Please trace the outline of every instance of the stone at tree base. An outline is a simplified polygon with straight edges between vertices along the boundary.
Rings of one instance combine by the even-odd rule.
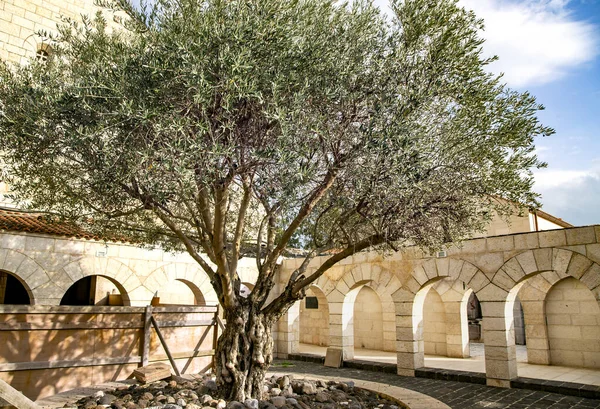
[[[256,399],[246,399],[244,402],[245,407],[249,409],[258,409],[259,407],[259,401]]]
[[[286,404],[286,398],[282,396],[276,396],[271,398],[271,403],[272,401],[273,405],[279,408],[280,408]]]
[[[138,368],[133,372],[134,377],[141,383],[148,383],[172,377],[171,376],[171,371],[169,366],[161,363],[157,363]]]
[[[98,400],[98,404],[101,405],[109,405],[114,402],[117,398],[117,397],[111,394],[105,394]]]

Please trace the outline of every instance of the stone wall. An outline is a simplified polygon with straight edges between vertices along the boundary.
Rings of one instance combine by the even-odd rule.
[[[329,330],[329,310],[327,300],[322,293],[317,288],[307,290],[306,297],[317,297],[318,305],[318,309],[306,309],[306,299],[302,300],[300,304],[299,330],[301,343],[323,346],[328,346]]]
[[[579,281],[573,278],[566,278],[553,286],[546,297],[546,314],[548,325],[548,335],[550,350],[550,362],[555,365],[573,366],[600,369],[600,308],[593,295],[588,288]]]
[[[94,0],[3,0],[0,4],[0,59],[20,64],[26,64],[29,58],[34,57],[37,51],[44,47],[44,39],[38,36],[37,32],[44,31],[55,34],[57,25],[61,21],[61,17],[65,17],[80,20],[82,14],[93,16],[99,11],[104,14],[110,26],[117,26],[113,22],[113,16],[107,11],[94,5]]]
[[[428,292],[424,302],[423,323],[423,332],[424,348],[425,354],[437,355],[441,355],[445,356],[447,354],[446,325],[446,319],[445,306],[440,296],[436,290],[432,288]]]
[[[377,293],[370,288],[366,286],[359,291],[354,304],[354,342],[355,348],[361,348],[379,350],[383,350],[383,324],[382,305]]]

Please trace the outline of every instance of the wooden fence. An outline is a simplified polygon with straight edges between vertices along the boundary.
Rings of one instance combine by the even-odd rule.
[[[196,373],[206,371],[211,367],[218,334],[218,306],[123,307],[25,306],[0,305],[0,378],[8,383],[31,399],[37,399],[77,387],[128,378],[137,367],[160,361],[170,362],[174,373]]]

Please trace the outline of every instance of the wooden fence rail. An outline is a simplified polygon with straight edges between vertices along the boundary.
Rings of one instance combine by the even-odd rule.
[[[139,366],[143,366],[153,362],[166,361],[171,363],[175,374],[204,371],[210,368],[214,357],[219,325],[218,306],[117,307],[71,306],[16,306],[0,305],[0,379],[7,382],[31,399],[36,399],[73,388],[126,378]]]

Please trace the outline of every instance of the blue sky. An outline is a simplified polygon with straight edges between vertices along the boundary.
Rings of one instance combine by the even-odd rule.
[[[556,134],[536,140],[536,149],[539,157],[548,163],[548,168],[535,172],[536,183],[534,189],[542,195],[543,210],[576,225],[600,224],[600,0],[460,0],[461,4],[475,11],[477,15],[485,20],[486,28],[482,35],[487,40],[483,50],[486,54],[499,56],[499,60],[491,69],[496,72],[503,72],[505,80],[510,87],[522,91],[529,90],[547,109],[539,114],[543,123],[556,129]],[[388,0],[375,0],[384,7]]]
[[[475,11],[477,15],[485,20],[486,28],[482,35],[486,40],[483,51],[489,55],[498,55],[500,59],[491,69],[495,72],[504,74],[504,79],[510,87],[522,91],[529,90],[547,109],[539,114],[543,123],[556,129],[556,134],[536,141],[538,156],[548,163],[548,168],[535,172],[536,183],[534,189],[542,195],[543,210],[576,225],[600,224],[600,0],[458,0],[462,5]],[[385,9],[389,0],[374,0]]]

